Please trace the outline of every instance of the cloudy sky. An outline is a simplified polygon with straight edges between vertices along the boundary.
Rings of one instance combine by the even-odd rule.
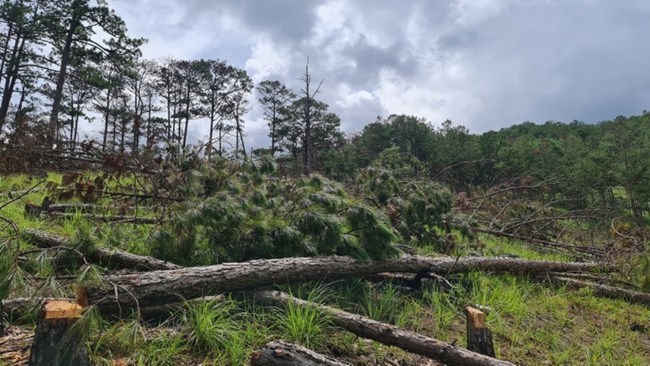
[[[143,50],[146,57],[155,58],[171,55],[180,59],[219,58],[246,70],[256,83],[266,79],[279,80],[296,90],[300,88],[299,78],[309,56],[312,78],[325,80],[318,98],[330,105],[330,109],[341,116],[345,133],[356,133],[379,116],[409,114],[423,117],[437,125],[446,119],[467,126],[471,132],[478,133],[526,121],[542,123],[549,120],[597,122],[620,115],[639,114],[650,106],[650,1],[643,0],[326,0],[108,0],[125,21],[132,36],[146,37],[150,40]],[[248,147],[264,147],[268,144],[266,123],[260,119],[260,109],[254,108],[246,118]],[[199,139],[208,133],[203,123],[195,122],[190,135]]]

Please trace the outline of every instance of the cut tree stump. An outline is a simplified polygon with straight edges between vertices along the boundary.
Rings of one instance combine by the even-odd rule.
[[[388,272],[409,272],[413,273],[428,272],[443,275],[473,271],[482,271],[535,274],[552,272],[608,270],[606,266],[600,264],[540,261],[505,258],[472,257],[468,258],[435,258],[420,256],[406,256],[384,260],[360,262],[351,257],[339,256],[325,257],[296,257],[277,259],[259,260],[237,263],[226,263],[212,266],[194,267],[129,274],[103,276],[104,286],[86,288],[89,304],[97,306],[102,314],[127,314],[129,310],[160,305],[228,292],[249,290],[281,283],[293,283],[314,280],[332,280]]]
[[[349,365],[321,354],[315,352],[299,345],[281,341],[272,341],[267,344],[260,351],[253,353],[250,365],[253,366],[349,366]]]
[[[80,319],[83,307],[73,301],[47,301],[43,306],[35,333],[28,365],[33,366],[92,366],[84,344],[84,336],[71,328]]]
[[[485,314],[479,310],[469,306],[464,309],[467,316],[467,339],[468,349],[475,352],[492,357],[495,357],[495,353],[492,335],[490,331],[486,326],[485,319]]]

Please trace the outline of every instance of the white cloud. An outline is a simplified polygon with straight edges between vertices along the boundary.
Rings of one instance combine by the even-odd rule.
[[[235,66],[245,68],[256,82],[266,79],[278,79],[296,90],[308,55],[314,80],[326,79],[319,97],[341,116],[346,132],[358,131],[378,115],[401,113],[423,116],[435,123],[449,119],[479,132],[529,120],[541,122],[551,119],[569,121],[576,119],[595,122],[623,114],[633,114],[649,108],[650,78],[645,60],[650,56],[650,42],[646,36],[650,5],[644,0],[609,2],[601,0],[549,1],[513,0],[449,0],[445,2],[422,0],[405,1],[393,0],[322,0],[314,1],[292,0],[261,1],[243,0],[131,0],[111,0],[135,36],[146,36],[151,41],[144,49],[146,57],[157,57],[171,54],[180,58],[200,57],[225,59]],[[255,108],[246,119],[248,144],[260,148],[267,140],[265,123],[260,118],[260,110]],[[202,131],[197,121],[197,136]]]
[[[289,57],[289,51],[284,47],[277,45],[266,39],[260,39],[252,48],[252,52],[251,57],[245,62],[245,68],[251,78],[257,83],[266,79],[279,76],[286,76],[289,65],[285,62]]]
[[[450,5],[452,10],[451,15],[454,19],[455,23],[461,26],[470,27],[478,25],[488,19],[501,13],[508,4],[513,2],[513,0],[454,0]]]

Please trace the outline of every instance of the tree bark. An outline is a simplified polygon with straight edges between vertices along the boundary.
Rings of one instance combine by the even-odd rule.
[[[567,243],[555,242],[527,237],[498,231],[481,228],[473,228],[474,231],[484,233],[495,236],[525,241],[532,243],[536,243],[544,246],[569,250],[567,251],[578,252],[598,256],[604,256],[605,252],[601,249],[587,246],[581,246]]]
[[[47,214],[52,217],[71,218],[80,216],[87,220],[103,222],[120,223],[143,224],[154,225],[159,224],[163,221],[157,218],[143,217],[128,216],[118,215],[100,215],[85,213],[80,214],[60,212],[50,211],[46,211]]]
[[[65,44],[62,53],[60,68],[57,79],[56,87],[51,110],[49,125],[49,137],[52,143],[56,142],[57,130],[59,126],[58,121],[58,117],[63,96],[63,90],[66,78],[67,68],[71,59],[71,49],[73,41],[73,37],[76,30],[81,24],[77,8],[79,7],[79,2],[75,1],[72,5],[72,16],[66,36]]]
[[[513,366],[514,364],[470,351],[461,347],[387,324],[372,320],[359,315],[349,313],[329,306],[321,305],[295,298],[287,294],[275,291],[257,291],[253,293],[255,301],[268,305],[280,307],[285,307],[290,303],[303,306],[308,305],[318,309],[330,317],[333,324],[363,338],[371,339],[386,345],[395,346],[412,353],[418,354],[449,365],[478,366]]]
[[[650,306],[650,293],[645,293],[612,286],[605,285],[582,281],[576,279],[557,276],[554,276],[550,278],[556,282],[566,285],[573,288],[590,288],[594,294],[605,297],[615,299],[622,299],[628,302],[633,303]]]
[[[317,353],[313,351],[298,345],[281,341],[274,341],[266,344],[264,348],[257,352],[253,353],[250,365],[253,366],[349,366],[349,365],[323,355]]]
[[[240,263],[227,263],[210,266],[185,268],[166,271],[156,271],[134,274],[104,276],[105,286],[86,289],[90,305],[95,303],[104,314],[115,314],[127,309],[152,306],[234,291],[248,290],[281,283],[317,280],[332,280],[355,276],[360,276],[385,272],[430,272],[443,275],[473,271],[484,271],[522,273],[534,273],[601,270],[606,268],[602,265],[590,263],[570,263],[499,258],[434,258],[418,256],[406,256],[378,261],[359,262],[350,257],[336,256],[327,257],[290,258],[263,260],[256,260]]]
[[[485,314],[481,311],[469,306],[464,309],[467,317],[467,339],[468,349],[475,352],[492,357],[495,357],[495,353],[492,335],[490,331],[486,326],[485,321]]]
[[[74,301],[74,299],[65,298],[43,297],[27,297],[23,298],[15,298],[5,299],[1,301],[2,305],[2,313],[5,318],[10,320],[23,318],[37,313],[44,303],[50,301]]]
[[[172,270],[181,268],[181,266],[165,261],[150,257],[137,255],[122,251],[102,248],[97,248],[94,252],[88,254],[89,259],[111,268],[122,268],[134,270],[142,270],[146,271],[155,270]],[[65,238],[40,231],[34,230],[25,230],[21,233],[26,240],[42,248],[67,247],[71,246]]]

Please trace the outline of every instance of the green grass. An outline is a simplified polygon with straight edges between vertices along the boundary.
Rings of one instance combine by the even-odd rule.
[[[587,291],[575,291],[510,275],[481,275],[474,273],[462,276],[463,287],[449,293],[442,293],[432,290],[424,290],[422,301],[429,306],[434,320],[430,332],[439,339],[446,340],[458,339],[464,345],[464,318],[461,310],[467,305],[481,305],[491,308],[486,320],[494,335],[497,352],[502,358],[518,364],[541,364],[545,362],[552,364],[581,365],[646,365],[650,360],[650,348],[647,343],[647,335],[630,331],[630,325],[636,322],[646,324],[650,316],[650,310],[645,307],[633,305],[620,301],[595,297]]]
[[[493,333],[498,357],[518,364],[581,365],[650,365],[650,335],[630,330],[634,324],[650,328],[650,308],[621,301],[597,297],[588,290],[573,290],[521,276],[469,273],[448,277],[456,287],[447,293],[428,285],[419,293],[406,294],[396,286],[389,284],[378,286],[361,279],[343,280],[326,286],[321,283],[285,286],[284,290],[298,297],[319,303],[327,303],[380,321],[387,322],[442,340],[465,345],[465,322],[463,310],[467,305],[488,307],[487,324]],[[359,338],[330,326],[331,320],[314,307],[291,305],[285,309],[272,311],[230,299],[210,301],[188,301],[180,312],[163,324],[145,324],[137,320],[89,325],[91,355],[98,365],[108,365],[119,359],[133,365],[173,365],[185,363],[211,365],[247,365],[252,353],[274,338],[303,344],[320,352],[332,354],[354,364],[385,364],[398,361],[403,365],[420,365],[422,360],[401,351]],[[40,188],[0,210],[0,215],[16,223],[21,229],[34,228],[66,236],[75,244],[89,242],[96,246],[116,248],[143,255],[150,254],[150,236],[155,227],[147,225],[114,225],[87,221],[79,213],[68,219],[40,219],[24,217],[24,203],[29,202],[40,204],[48,192]],[[572,260],[570,255],[542,251],[534,245],[482,235],[474,241],[460,241],[454,250],[454,255],[476,252],[480,255],[513,256],[527,259]],[[80,266],[73,283],[48,280],[34,285],[21,270],[13,269],[10,279],[14,295],[55,294],[72,294],[76,284],[96,283],[100,274],[94,266]],[[54,271],[53,252],[35,252],[20,258],[22,266],[37,275],[48,279]],[[40,179],[23,175],[0,178],[0,206],[9,200],[7,192],[27,190]],[[34,250],[29,243],[16,239],[0,253],[3,259],[11,258],[11,250]],[[114,189],[134,184],[136,177],[108,180],[109,188]],[[10,228],[0,222],[1,234],[6,237],[12,234]],[[433,247],[420,247],[419,254],[436,254]],[[63,176],[50,173],[48,181],[60,183]],[[108,205],[112,199],[102,198],[98,204]],[[106,214],[117,214],[117,210],[108,210]],[[33,318],[21,320],[31,324]]]
[[[283,338],[289,341],[299,343],[307,347],[317,346],[324,341],[326,331],[330,325],[330,320],[328,316],[319,309],[313,306],[307,305],[299,305],[289,302],[285,308],[277,311],[273,319],[275,324]],[[329,298],[328,290],[319,285],[310,289],[307,287],[299,287],[296,291],[289,289],[288,293],[299,298],[301,297],[310,302],[317,303],[325,303]]]
[[[192,301],[187,302],[182,313],[181,325],[187,332],[186,343],[195,356],[201,355],[205,358],[204,363],[219,365],[223,364],[232,365],[244,365],[249,359],[252,352],[268,339],[268,328],[255,312],[241,310],[239,302],[229,299],[224,300]]]
[[[172,366],[181,364],[188,358],[187,354],[189,348],[182,334],[167,334],[160,335],[141,344],[138,350],[136,350],[133,356],[135,366]]]

